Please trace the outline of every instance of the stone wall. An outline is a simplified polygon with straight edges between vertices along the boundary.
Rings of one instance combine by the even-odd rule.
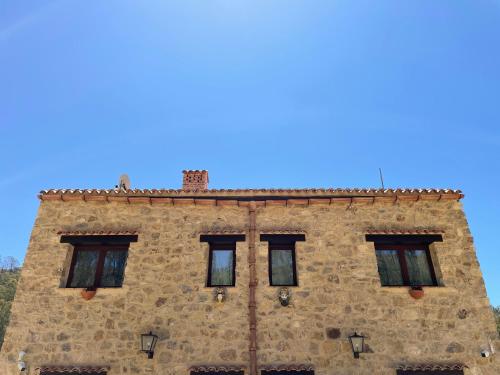
[[[180,206],[76,201],[72,202],[42,201],[34,227],[12,311],[12,316],[0,357],[0,374],[18,374],[15,361],[20,350],[25,350],[30,375],[39,365],[109,365],[109,375],[147,374],[186,375],[192,365],[248,365],[248,242],[237,242],[236,286],[228,289],[228,300],[222,304],[214,303],[214,289],[205,287],[208,262],[208,244],[199,242],[200,234],[215,231],[247,232],[248,210],[243,207]],[[293,287],[290,306],[282,307],[277,299],[278,288],[269,286],[267,242],[257,242],[257,276],[258,358],[260,366],[279,364],[313,364],[317,375],[395,374],[395,366],[404,363],[434,363],[459,362],[468,365],[467,374],[500,374],[500,364],[496,357],[480,358],[479,351],[491,338],[500,351],[495,325],[468,227],[460,202],[453,201],[422,202],[334,204],[321,206],[261,207],[257,209],[257,234],[287,229],[306,233],[306,242],[297,242],[298,287]],[[426,288],[422,300],[412,300],[406,287],[380,287],[373,243],[365,241],[366,229],[442,228],[443,242],[432,244],[443,286]],[[131,244],[122,289],[99,289],[91,301],[80,298],[80,290],[60,288],[67,266],[71,245],[60,243],[59,230],[104,230],[139,230],[138,242]],[[152,360],[139,350],[139,335],[150,330],[161,336]],[[368,352],[354,360],[347,337],[356,330],[365,335]]]

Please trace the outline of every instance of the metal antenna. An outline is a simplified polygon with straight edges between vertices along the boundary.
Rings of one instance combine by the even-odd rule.
[[[384,184],[383,176],[382,171],[381,167],[380,169],[379,167],[379,174],[381,182],[382,188],[383,189],[385,189]]]

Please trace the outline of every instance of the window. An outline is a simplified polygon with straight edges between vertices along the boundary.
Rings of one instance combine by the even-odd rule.
[[[209,244],[208,270],[207,285],[209,287],[220,287],[235,286],[236,270],[236,242],[245,240],[245,235],[200,235],[200,242],[208,242]]]
[[[270,286],[296,286],[297,284],[296,270],[295,253],[295,243],[285,244],[277,244],[269,243],[269,266]]]
[[[235,286],[235,271],[236,263],[235,244],[210,243],[209,264],[208,286],[212,287],[231,286]]]
[[[71,266],[67,283],[67,287],[74,288],[120,287],[122,286],[126,261],[128,253],[128,246],[120,245],[75,245]]]
[[[377,264],[382,286],[437,286],[438,284],[429,248],[429,244],[442,241],[441,235],[367,235],[366,240],[375,242],[375,248]]]
[[[381,277],[381,282],[383,286],[399,286],[403,285],[420,286],[429,286],[436,285],[435,278],[431,270],[431,262],[427,247],[422,246],[418,246],[414,248],[407,246],[398,247],[381,245],[377,247],[376,252],[378,269]]]
[[[268,261],[269,267],[269,281],[271,286],[297,286],[298,284],[297,278],[295,241],[305,241],[305,235],[301,234],[288,235],[278,234],[261,234],[260,241],[269,241],[269,257]]]
[[[437,284],[428,247],[426,244],[418,245],[395,245],[375,244],[376,250],[377,264],[381,280],[382,286],[401,286],[405,285],[412,286],[435,286]]]
[[[69,267],[68,277],[63,279],[61,283],[61,287],[76,288],[121,287],[123,282],[124,274],[128,253],[128,249],[131,242],[137,242],[138,235],[102,235],[90,234],[74,235],[61,235],[60,242],[73,245],[72,259],[68,259]]]

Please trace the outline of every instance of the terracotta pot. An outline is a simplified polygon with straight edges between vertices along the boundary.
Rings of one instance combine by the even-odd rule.
[[[421,299],[424,295],[424,290],[421,288],[410,288],[409,293],[414,299]]]
[[[82,295],[83,299],[88,300],[92,299],[95,295],[96,294],[96,290],[92,290],[84,289],[81,292],[81,297]]]

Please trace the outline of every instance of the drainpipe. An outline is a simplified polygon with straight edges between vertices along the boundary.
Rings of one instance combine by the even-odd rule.
[[[257,284],[256,267],[256,250],[255,246],[256,240],[256,204],[254,200],[249,203],[249,234],[248,251],[249,279],[249,341],[250,341],[249,345],[250,375],[257,375],[257,330],[256,307],[256,288]]]

